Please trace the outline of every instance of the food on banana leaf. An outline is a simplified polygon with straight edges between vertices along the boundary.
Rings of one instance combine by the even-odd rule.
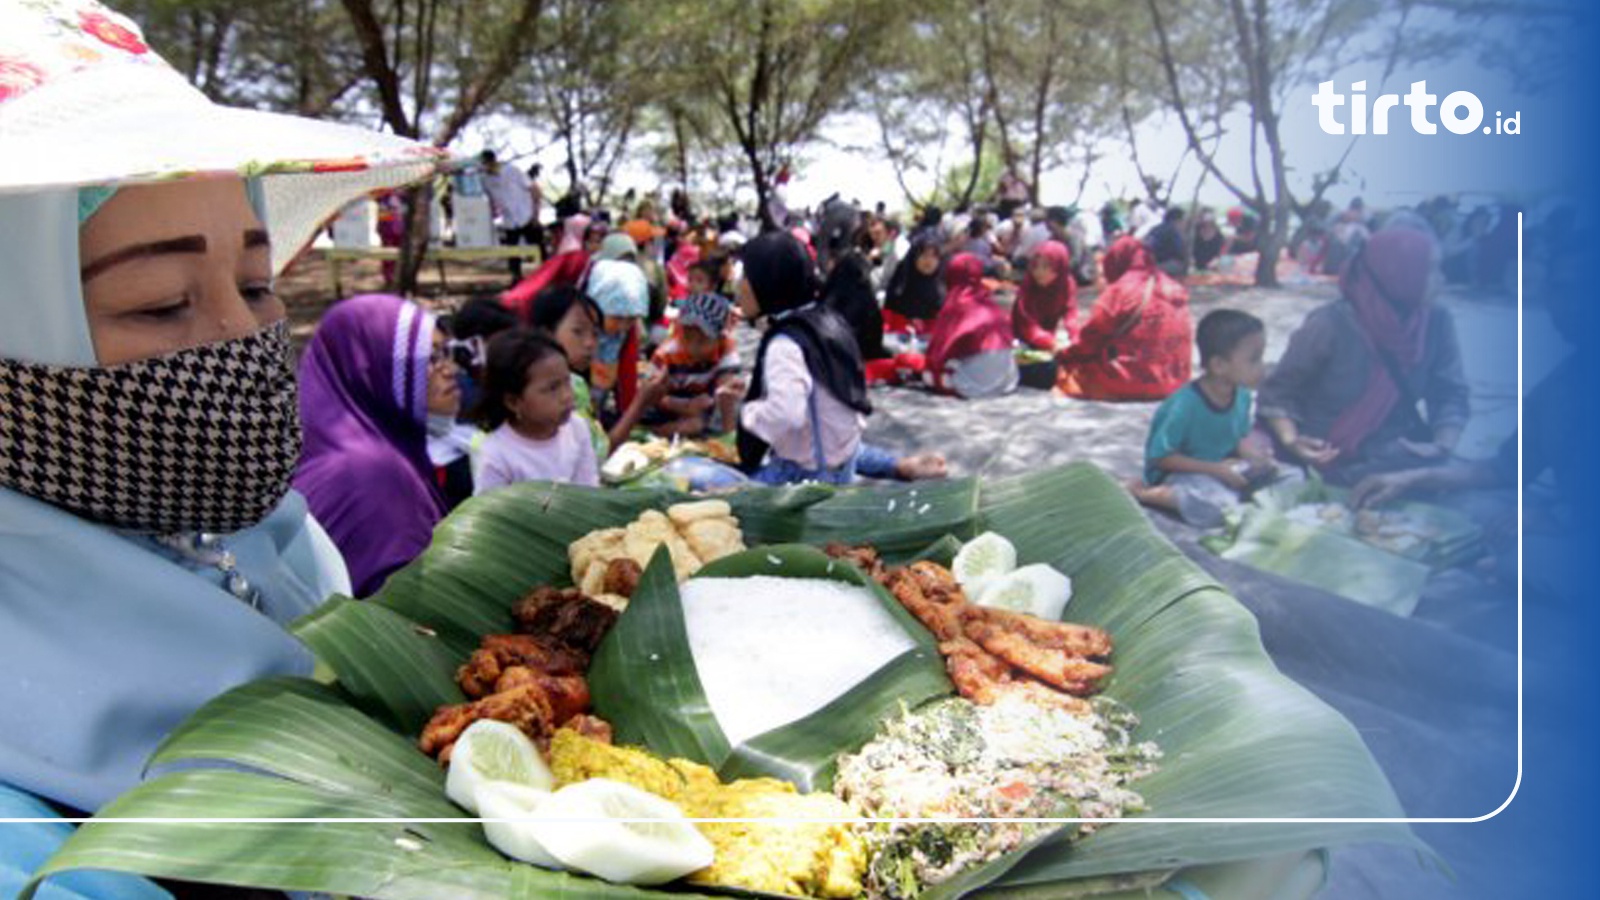
[[[985,532],[964,544],[953,560],[952,573],[965,592],[972,597],[978,597],[990,583],[1015,570],[1017,563],[1016,549],[1009,540],[994,532]]]
[[[601,529],[585,535],[568,546],[572,579],[584,593],[623,609],[639,576],[659,546],[667,546],[677,579],[681,582],[692,576],[704,564],[746,549],[738,522],[727,503],[718,499],[673,505],[664,513],[649,509],[624,528]],[[620,560],[632,561],[633,569]]]
[[[1104,661],[1113,651],[1110,636],[1100,629],[972,604],[950,571],[931,561],[916,561],[907,566],[885,569],[877,578],[891,594],[939,640],[949,674],[960,695],[979,704],[992,704],[1005,695],[1020,694],[1038,704],[1079,712],[1087,708],[1081,697],[1094,693],[1113,668]]]
[[[601,476],[610,482],[622,481],[642,472],[660,460],[651,457],[640,444],[629,442],[619,447],[605,460],[600,469]]]
[[[737,449],[728,443],[715,440],[667,440],[658,438],[639,442],[630,442],[618,447],[602,465],[600,471],[602,478],[611,483],[624,482],[637,477],[653,468],[676,458],[687,456],[705,457],[731,466],[739,462]]]
[[[911,637],[871,591],[837,581],[757,576],[746,578],[694,578],[683,585],[680,594],[687,639],[701,684],[717,722],[731,744],[738,745],[765,732],[800,719],[817,710],[916,645]]]
[[[540,805],[532,817],[519,824],[551,855],[569,869],[586,872],[615,883],[657,886],[711,866],[715,855],[712,845],[685,817],[679,806],[633,785],[600,777],[562,786]]]
[[[535,829],[528,828],[528,820],[540,814],[552,796],[552,791],[505,781],[489,781],[476,786],[474,796],[475,813],[485,820],[483,824],[485,836],[491,846],[511,859],[550,869],[565,869],[565,865],[545,848]]]
[[[589,651],[562,641],[562,635],[492,634],[484,636],[480,646],[457,671],[457,682],[471,702],[441,706],[422,730],[418,743],[423,752],[436,756],[442,765],[449,764],[455,744],[469,727],[481,720],[493,720],[513,724],[537,744],[546,744],[556,728],[568,723],[597,735],[609,735],[609,724],[584,715],[591,697],[584,676],[590,661]],[[566,630],[565,637],[582,642],[591,639],[588,626]],[[543,605],[547,616],[552,604]]]
[[[512,612],[519,633],[551,639],[574,650],[592,654],[616,620],[619,610],[614,607],[572,588],[537,587],[514,604]],[[636,571],[632,577],[634,586],[637,582]],[[631,585],[626,593],[632,594]]]
[[[601,777],[629,784],[673,802],[692,818],[728,818],[775,819],[771,822],[703,822],[698,827],[716,850],[713,863],[689,876],[689,882],[800,896],[851,899],[863,890],[861,878],[867,864],[866,846],[850,821],[856,815],[847,804],[828,794],[798,794],[792,784],[772,778],[744,779],[723,785],[710,768],[682,759],[663,760],[641,749],[615,747],[588,739],[572,731],[558,731],[550,748],[550,764],[558,783],[578,783]]]
[[[598,778],[565,786],[556,792],[509,781],[485,781],[475,787],[475,812],[482,817],[485,836],[491,845],[509,858],[550,869],[563,869],[595,875],[611,882],[649,886],[663,884],[711,865],[714,855],[713,847],[675,805],[629,784]]]
[[[1032,615],[1046,621],[1059,621],[1071,596],[1071,582],[1069,578],[1052,567],[1044,564],[1034,564],[1019,568],[988,581],[977,596],[978,605]]]
[[[1358,512],[1339,502],[1300,504],[1283,513],[1291,522],[1327,528],[1338,533],[1352,536],[1372,546],[1402,556],[1415,557],[1443,536],[1438,526],[1404,510],[1363,510]]]
[[[1144,808],[1143,798],[1126,785],[1153,771],[1160,752],[1152,743],[1134,743],[1129,735],[1137,719],[1108,701],[1098,700],[1086,713],[1041,708],[1023,696],[1008,695],[985,707],[958,697],[936,702],[891,722],[859,752],[842,757],[833,790],[864,815],[879,819],[952,818],[1115,818]],[[909,823],[876,821],[862,827],[872,854],[866,884],[869,899],[908,900],[962,872],[985,863],[1058,826],[1046,823]],[[1094,826],[1082,825],[1080,835]]]
[[[554,778],[532,741],[517,727],[508,723],[488,719],[477,721],[463,731],[454,748],[446,782],[446,795],[458,805],[475,814],[479,813],[476,795],[479,786],[488,782],[513,783],[520,786],[547,792],[554,788]]]

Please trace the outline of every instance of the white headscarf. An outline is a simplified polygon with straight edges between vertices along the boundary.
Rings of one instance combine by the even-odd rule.
[[[263,522],[225,538],[240,573],[261,593],[255,609],[226,590],[224,572],[13,491],[0,489],[0,653],[8,676],[0,682],[0,782],[72,807],[92,811],[140,781],[147,756],[164,736],[205,701],[238,684],[273,674],[309,674],[313,658],[283,627],[350,583],[330,542],[292,491]],[[213,105],[147,47],[133,23],[88,0],[0,1],[0,57],[7,69],[0,102],[0,358],[80,368],[97,365],[82,297],[78,244],[80,188],[99,200],[110,192],[92,189],[189,177],[241,176],[261,190],[251,198],[272,236],[273,271],[280,272],[330,215],[368,190],[407,183],[433,173],[442,155],[431,147],[346,126]]]

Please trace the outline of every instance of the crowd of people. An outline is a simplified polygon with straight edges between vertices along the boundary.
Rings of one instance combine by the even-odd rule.
[[[897,390],[923,389],[971,399],[1013,392],[1041,353],[1055,390],[1083,400],[1155,402],[1139,498],[1200,525],[1279,472],[1308,468],[1374,501],[1436,485],[1507,481],[1508,467],[1451,462],[1470,405],[1453,319],[1434,299],[1461,245],[1437,227],[1438,208],[1373,218],[1354,204],[1324,240],[1318,264],[1339,277],[1339,297],[1311,313],[1268,373],[1263,322],[1243,310],[1216,310],[1194,325],[1184,273],[1257,248],[1255,218],[1230,212],[1227,238],[1209,214],[1107,205],[1097,217],[1065,206],[1032,207],[1013,176],[995,209],[921,210],[913,226],[838,199],[764,227],[735,215],[697,216],[680,189],[663,210],[644,199],[623,218],[564,197],[547,225],[541,186],[489,153],[480,159],[507,241],[550,243],[544,261],[503,290],[443,312],[391,294],[366,294],[332,304],[294,367],[285,307],[271,283],[328,217],[352,199],[426,178],[442,163],[433,149],[354,129],[214,106],[136,40],[117,43],[40,15],[35,79],[0,93],[0,116],[9,105],[59,97],[64,116],[20,120],[43,136],[0,130],[3,158],[35,160],[0,173],[0,302],[13,326],[1,331],[0,575],[6,586],[0,645],[22,678],[5,687],[0,733],[0,816],[44,819],[63,811],[93,811],[138,782],[156,744],[206,700],[255,677],[311,673],[311,655],[282,628],[337,592],[367,597],[426,547],[440,519],[465,498],[527,480],[598,485],[601,462],[639,432],[727,440],[741,479],[761,484],[945,477],[939,448],[885,448],[864,440],[867,418]],[[1524,476],[1591,477],[1559,441],[1560,398],[1530,405]],[[67,830],[44,824],[0,845],[0,889],[20,886]],[[1478,256],[1463,271],[1493,279],[1504,210],[1462,224]],[[83,897],[162,897],[142,881],[80,873],[60,882]],[[83,128],[103,118],[124,138],[42,156],[55,128]],[[108,74],[129,84],[115,99],[74,93]],[[154,123],[195,141],[132,141]],[[740,356],[739,328],[760,328],[752,356]],[[1570,390],[1589,371],[1576,362],[1553,390]],[[295,148],[271,165],[259,147]]]

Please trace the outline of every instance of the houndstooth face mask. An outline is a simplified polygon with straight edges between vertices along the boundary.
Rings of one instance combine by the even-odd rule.
[[[280,322],[245,338],[193,348],[162,357],[107,368],[40,365],[0,359],[0,485],[116,528],[151,534],[186,532],[230,533],[260,522],[287,492],[300,447],[297,398],[287,322]]]

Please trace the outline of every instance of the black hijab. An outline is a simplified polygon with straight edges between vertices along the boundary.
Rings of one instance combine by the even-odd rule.
[[[866,396],[864,372],[860,352],[850,326],[837,312],[818,302],[819,280],[807,250],[791,235],[782,231],[765,233],[749,241],[741,251],[744,274],[763,316],[771,322],[760,344],[746,399],[760,399],[764,394],[764,372],[768,345],[780,334],[798,343],[813,381],[824,386],[844,404],[864,414],[872,412]],[[767,444],[740,426],[738,440],[742,469],[749,473],[758,469],[766,456]]]
[[[845,319],[854,335],[862,360],[882,359],[890,357],[883,345],[883,317],[871,282],[870,265],[861,251],[850,248],[833,257],[834,261],[823,288],[823,303]]]
[[[939,266],[932,275],[923,275],[915,264],[929,246],[939,251],[941,244],[934,234],[922,234],[912,241],[907,253],[899,262],[887,285],[885,307],[907,319],[920,320],[933,320],[943,306],[945,295],[942,258]]]

